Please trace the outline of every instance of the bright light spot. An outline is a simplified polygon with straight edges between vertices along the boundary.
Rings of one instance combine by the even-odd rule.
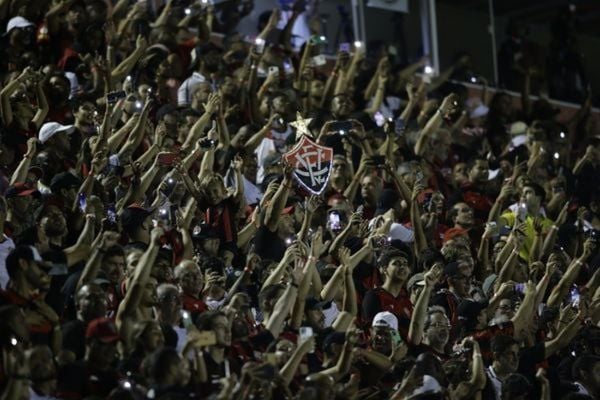
[[[184,11],[186,15],[187,15],[191,14],[191,10],[190,8],[186,8]]]
[[[561,131],[560,134],[560,138],[563,139],[564,139],[566,135],[565,134],[565,133]]]
[[[434,71],[432,67],[428,65],[427,64],[424,68],[424,73],[429,75],[433,73],[433,71]]]
[[[354,44],[355,48],[360,48],[362,46],[362,42],[358,41],[355,41]]]
[[[558,160],[560,156],[558,152],[555,152],[554,155],[554,159]]]

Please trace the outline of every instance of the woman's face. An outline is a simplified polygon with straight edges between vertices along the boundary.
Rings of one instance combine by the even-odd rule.
[[[153,321],[148,323],[148,325],[143,334],[141,338],[145,349],[148,351],[152,351],[164,345],[164,336],[159,324],[155,321]]]

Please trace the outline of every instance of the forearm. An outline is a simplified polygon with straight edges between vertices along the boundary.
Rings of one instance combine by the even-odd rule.
[[[356,196],[360,182],[364,175],[364,168],[361,163],[361,165],[357,171],[354,175],[351,181],[348,186],[344,192],[344,197],[352,202]],[[362,156],[365,157],[365,155]]]
[[[356,317],[358,313],[358,307],[357,303],[356,292],[353,278],[351,270],[344,273],[344,285],[343,306],[343,310],[349,313],[354,317]]]
[[[252,223],[248,223],[244,228],[239,231],[237,237],[237,241],[236,243],[238,248],[243,248],[253,238],[257,230],[257,227]]]
[[[505,262],[498,274],[498,277],[495,282],[493,287],[497,288],[503,283],[509,280],[513,273],[513,270],[519,256],[517,250],[512,250],[512,251]]]
[[[182,146],[182,149],[187,149],[199,140],[205,128],[211,120],[212,114],[205,112],[194,124],[190,130],[189,134],[188,134],[186,139]]]
[[[289,284],[283,295],[279,298],[274,307],[273,313],[265,325],[266,329],[270,331],[274,338],[279,337],[283,328],[283,324],[289,313],[292,306],[295,302],[299,289]]]
[[[298,293],[296,300],[292,308],[292,312],[291,316],[290,325],[293,329],[297,329],[301,326],[304,314],[305,308],[305,300],[307,297],[310,286],[311,280],[312,270],[310,265],[315,263],[309,259],[305,265],[304,270],[304,276],[302,280],[299,284]]]
[[[222,113],[219,113],[216,119],[217,123],[217,130],[219,138],[219,142],[218,147],[220,149],[227,150],[230,145],[230,139],[229,130],[225,119]]]
[[[437,130],[442,126],[443,120],[442,114],[438,109],[431,118],[430,118],[425,126],[418,136],[414,151],[417,156],[422,156],[426,150],[427,144],[429,137],[433,132]]]
[[[543,242],[543,246],[541,252],[541,256],[542,258],[550,253],[554,247],[556,240],[558,232],[558,227],[555,225],[553,225],[550,230],[547,234]]]
[[[423,227],[420,214],[419,205],[417,201],[411,201],[410,218],[413,226],[414,236],[414,243],[413,243],[415,254],[419,254],[427,247],[427,241]]]
[[[293,379],[300,364],[305,354],[301,347],[299,345],[294,351],[294,352],[290,358],[286,363],[280,370],[280,377],[284,380],[285,385],[289,385]]]
[[[275,231],[281,214],[288,198],[289,192],[291,188],[291,182],[285,177],[282,183],[273,197],[268,207],[266,216],[265,223],[271,232]]]
[[[361,351],[360,353],[368,363],[375,367],[381,371],[389,371],[393,366],[393,362],[389,358],[382,354],[376,351],[369,349]]]
[[[344,276],[344,270],[343,265],[339,265],[336,269],[334,273],[329,280],[324,286],[320,293],[320,295],[323,301],[332,301],[336,294],[339,289],[339,285],[343,283],[345,279]]]
[[[13,173],[10,180],[10,185],[13,185],[18,182],[25,182],[27,177],[29,166],[30,168],[31,160],[26,154]]]
[[[40,128],[44,121],[49,111],[49,107],[47,101],[44,91],[41,85],[37,85],[36,92],[38,104],[38,109],[31,122],[38,128]]]
[[[540,234],[535,233],[537,234],[534,235],[534,239],[530,250],[528,262],[530,265],[534,262],[538,261],[541,259],[542,251],[542,245],[543,239]]]
[[[207,176],[213,172],[215,152],[215,148],[210,148],[212,149],[207,149],[204,153],[201,163],[200,168],[198,175],[198,179],[201,180],[206,176]]]
[[[108,153],[111,154],[115,152],[125,139],[131,132],[134,126],[132,118],[119,129],[109,137],[107,141],[108,149]]]
[[[385,93],[385,84],[384,84],[379,83],[378,86],[374,96],[372,105],[368,108],[364,110],[366,113],[372,116],[374,113],[378,111],[382,104],[384,99]]]
[[[480,269],[484,270],[479,272],[483,272],[487,275],[487,274],[492,272],[491,267],[489,255],[490,239],[487,237],[482,237],[482,239],[479,248],[478,247],[477,259],[479,263],[483,268]]]
[[[582,260],[578,258],[571,263],[557,285],[553,289],[548,299],[548,306],[554,306],[559,304],[567,293],[569,289],[578,275],[580,271],[583,264]]]
[[[299,232],[298,231],[297,240],[300,241],[304,241],[310,227],[310,223],[312,218],[313,213],[305,209],[302,225]]]
[[[420,293],[415,305],[409,328],[408,339],[411,344],[418,345],[422,342],[424,327],[429,300],[432,289],[432,286],[426,285]]]
[[[96,277],[101,266],[102,255],[103,251],[99,247],[95,247],[92,252],[90,257],[86,263],[76,287],[76,292],[78,292],[81,287],[88,283],[93,281]]]

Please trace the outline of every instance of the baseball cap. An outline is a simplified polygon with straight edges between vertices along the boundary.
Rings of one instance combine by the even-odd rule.
[[[511,136],[516,136],[525,135],[527,131],[528,127],[526,123],[521,121],[516,121],[510,125],[509,132]]]
[[[5,198],[9,198],[29,196],[29,195],[38,196],[41,194],[36,188],[32,187],[26,183],[22,182],[18,182],[8,187],[4,194]]]
[[[104,343],[113,343],[118,341],[120,337],[115,324],[111,319],[105,317],[101,317],[93,320],[88,324],[86,331],[86,338],[94,338]]]
[[[394,330],[398,330],[398,320],[396,316],[390,312],[386,311],[378,312],[373,319],[372,323],[372,327],[385,327],[390,328]]]
[[[480,302],[469,300],[464,300],[458,305],[457,312],[459,319],[471,320],[475,320],[481,311],[487,308],[488,304],[487,302]]]
[[[330,302],[323,301],[319,301],[319,300],[313,297],[310,297],[305,300],[305,311],[312,310],[321,310],[328,307],[330,303]]]
[[[17,16],[10,19],[7,25],[5,34],[11,33],[12,29],[19,28],[25,28],[30,26],[34,26],[34,24],[30,21],[20,16]]]
[[[460,271],[458,262],[451,262],[444,267],[444,275],[449,278],[460,278],[464,277],[464,274]]]
[[[58,174],[53,177],[50,184],[50,188],[53,193],[58,195],[61,189],[68,189],[73,187],[77,187],[77,188],[81,185],[81,181],[76,176],[69,172],[63,172]]]
[[[453,227],[453,228],[448,229],[444,234],[443,242],[445,243],[450,240],[458,236],[462,236],[463,235],[468,237],[468,231],[465,229],[457,227]]]
[[[63,125],[57,122],[49,122],[42,125],[40,129],[38,138],[42,144],[44,143],[54,136],[56,133],[64,132],[68,134],[72,133],[75,128],[74,125]]]
[[[494,284],[498,276],[496,274],[492,274],[488,276],[487,276],[484,281],[482,285],[482,289],[485,295],[487,296],[490,290]]]
[[[425,286],[425,281],[424,274],[422,273],[416,273],[408,280],[407,285],[407,291],[408,289],[409,293],[414,285],[421,286]]]

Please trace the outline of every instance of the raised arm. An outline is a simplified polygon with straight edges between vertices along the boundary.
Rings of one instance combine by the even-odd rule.
[[[425,274],[425,285],[418,297],[415,305],[409,327],[408,339],[411,344],[418,345],[422,342],[424,331],[424,327],[427,316],[427,310],[432,290],[441,275],[441,268],[434,267]]]

